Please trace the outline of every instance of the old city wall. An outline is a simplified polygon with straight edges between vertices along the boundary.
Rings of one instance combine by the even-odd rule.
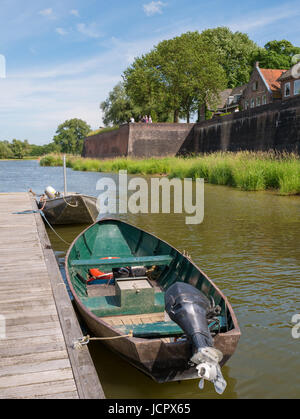
[[[300,154],[300,97],[298,96],[287,101],[281,101],[249,110],[217,118],[195,125],[192,136],[184,142],[180,150],[180,154],[191,153],[199,153],[219,151],[237,151],[241,150],[262,151],[272,150],[294,152]]]
[[[137,158],[170,156],[194,153],[199,153],[219,151],[235,151],[244,150],[261,151],[274,150],[300,153],[300,95],[285,101],[281,101],[225,116],[216,118],[196,124],[146,124],[142,123],[122,125],[118,130],[97,134],[86,139],[83,153],[83,157],[102,158],[109,158],[123,156],[128,156]]]

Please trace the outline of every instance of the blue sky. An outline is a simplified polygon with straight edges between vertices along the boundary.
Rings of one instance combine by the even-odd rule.
[[[288,39],[295,45],[300,46],[300,1],[287,1],[245,0],[241,2],[230,0],[213,0],[209,1],[193,0],[130,0],[126,2],[119,0],[37,0],[0,0],[0,54],[6,58],[6,78],[0,78],[0,140],[27,139],[30,143],[45,144],[51,141],[58,125],[66,120],[74,117],[83,119],[90,124],[92,128],[98,128],[102,123],[99,105],[101,101],[105,100],[109,92],[121,79],[121,74],[134,58],[148,51],[161,40],[171,38],[187,31],[202,30],[219,26],[227,26],[233,30],[245,32],[261,46],[272,39]]]

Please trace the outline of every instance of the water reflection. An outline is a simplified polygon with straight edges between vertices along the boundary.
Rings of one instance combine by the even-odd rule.
[[[291,317],[300,311],[300,197],[281,197],[271,193],[248,193],[220,186],[205,185],[205,214],[203,224],[193,226],[184,224],[184,215],[174,214],[135,215],[129,214],[120,217],[162,238],[181,251],[186,250],[198,264],[227,296],[232,304],[240,325],[242,336],[236,352],[224,369],[224,378],[229,382],[223,398],[300,398],[299,357],[300,340],[293,339],[291,333]],[[102,343],[94,342],[90,346],[107,398],[217,398],[211,383],[205,383],[205,390],[199,391],[197,380],[178,383],[157,384],[113,354]],[[41,192],[50,182],[57,190],[63,187],[61,168],[41,168],[34,162],[25,162],[24,168],[18,161],[16,166],[10,163],[4,170],[0,162],[1,191],[27,190],[28,186]],[[68,184],[70,189],[96,196],[96,183],[101,174],[73,172],[68,170]],[[56,227],[58,232],[68,242],[72,242],[85,226]],[[62,263],[67,247],[49,230],[49,235],[54,248]]]

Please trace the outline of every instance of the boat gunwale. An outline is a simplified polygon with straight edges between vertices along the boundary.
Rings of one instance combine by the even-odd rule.
[[[107,217],[97,221],[85,229],[75,238],[71,244],[65,257],[65,266],[66,278],[72,294],[76,302],[80,307],[81,310],[89,317],[98,323],[114,331],[118,337],[123,334],[115,327],[105,322],[104,318],[101,318],[92,313],[82,302],[76,293],[69,275],[68,260],[71,251],[77,240],[86,233],[89,229],[94,227],[95,225],[105,221],[117,221],[138,229],[144,233],[149,234],[169,246],[190,262],[208,281],[221,296],[225,303],[225,307],[227,307],[230,313],[233,325],[232,329],[226,332],[220,333],[216,336],[227,336],[225,337],[234,336],[240,337],[241,333],[236,316],[232,307],[227,298],[214,282],[191,260],[184,255],[176,248],[155,235],[135,226],[132,224],[116,218]],[[146,338],[126,337],[125,338],[132,342],[144,342],[150,340]],[[162,341],[163,337],[151,339],[152,342],[157,342]]]
[[[97,197],[89,195],[87,195],[79,193],[68,193],[66,196],[62,195],[54,198],[50,198],[46,200],[46,204],[48,202],[53,202],[60,199],[67,199],[69,197],[78,197],[82,198],[86,197],[87,198],[91,198],[97,201]],[[93,223],[96,224],[97,222]]]

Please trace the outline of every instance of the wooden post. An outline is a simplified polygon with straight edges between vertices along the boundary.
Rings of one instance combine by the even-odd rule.
[[[64,179],[64,196],[67,196],[67,186],[66,171],[66,155],[64,155],[63,158],[63,163]]]

